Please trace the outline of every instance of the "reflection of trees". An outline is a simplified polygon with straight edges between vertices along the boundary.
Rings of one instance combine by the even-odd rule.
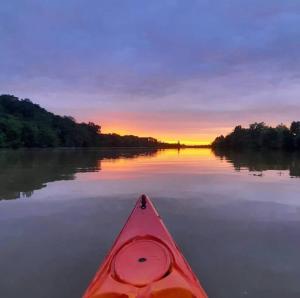
[[[76,173],[83,172],[92,172],[101,170],[101,160],[105,159],[134,158],[141,155],[156,155],[157,149],[130,149],[126,150],[117,148],[108,150],[86,149],[57,149],[49,150],[45,149],[39,150],[15,150],[17,151],[8,150],[0,151],[0,199],[16,199],[22,197],[29,197],[33,194],[34,190],[40,189],[46,187],[46,183],[61,180],[73,180]]]
[[[295,177],[300,177],[300,153],[295,152],[275,151],[256,151],[252,150],[248,151],[241,151],[219,150],[215,149],[214,154],[220,158],[225,159],[229,162],[233,164],[234,168],[238,171],[242,168],[248,168],[249,171],[260,171],[260,172],[268,170],[279,170],[277,171],[289,170],[290,176]]]

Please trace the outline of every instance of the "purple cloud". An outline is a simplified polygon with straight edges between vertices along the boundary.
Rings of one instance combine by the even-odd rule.
[[[160,123],[162,131],[170,123],[175,127],[182,128],[193,119],[195,125],[188,125],[185,129],[201,130],[202,126],[219,127],[215,134],[225,127],[234,126],[236,122],[247,123],[256,119],[274,122],[289,121],[300,117],[295,111],[300,107],[299,89],[300,71],[300,2],[292,0],[247,0],[243,1],[173,0],[158,1],[124,0],[85,1],[81,0],[62,1],[10,0],[0,6],[0,91],[24,97],[29,97],[55,112],[74,115],[80,120],[89,117],[110,120],[107,115],[124,112],[134,115],[163,113],[165,121]]]

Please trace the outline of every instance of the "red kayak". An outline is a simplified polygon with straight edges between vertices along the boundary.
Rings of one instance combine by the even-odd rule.
[[[143,194],[137,202],[135,207],[109,253],[100,268],[83,297],[84,298],[176,298],[204,298],[208,297],[169,233],[149,198]]]

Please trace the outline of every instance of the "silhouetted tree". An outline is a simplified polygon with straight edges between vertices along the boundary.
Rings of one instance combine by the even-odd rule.
[[[243,149],[247,148],[254,149],[278,149],[291,150],[296,149],[300,150],[300,122],[292,122],[290,129],[282,123],[274,128],[269,126],[268,126],[263,122],[256,122],[249,125],[249,128],[244,128],[240,125],[235,127],[233,131],[224,137],[223,134],[215,139],[212,144],[212,148],[235,149]]]
[[[20,100],[16,97],[11,95],[0,95],[0,148],[37,147],[54,147],[58,146],[65,147],[120,147],[155,147],[169,145],[158,142],[155,138],[142,138],[130,135],[126,136],[122,136],[115,134],[101,134],[101,127],[93,122],[85,123],[77,123],[73,117],[69,116],[59,116],[49,112],[42,108],[38,105],[33,103],[28,99]]]

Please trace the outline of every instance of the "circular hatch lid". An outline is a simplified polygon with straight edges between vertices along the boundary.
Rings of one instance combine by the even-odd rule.
[[[167,274],[171,265],[171,257],[167,248],[162,244],[154,240],[142,239],[138,240],[134,240],[123,247],[117,254],[114,261],[114,267],[115,273],[119,279],[126,283],[138,286],[142,286],[162,278]]]

